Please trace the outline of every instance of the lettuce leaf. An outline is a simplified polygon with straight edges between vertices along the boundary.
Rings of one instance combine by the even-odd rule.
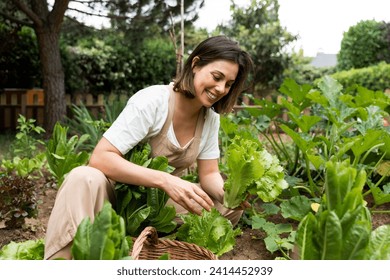
[[[116,214],[110,203],[106,201],[104,204],[102,209],[96,216],[93,223],[91,221],[89,217],[85,218],[78,227],[72,246],[72,255],[75,260],[116,260],[129,258],[130,246],[126,237],[125,223],[122,217]]]
[[[210,212],[203,209],[201,216],[189,213],[180,216],[184,223],[180,226],[176,235],[177,239],[185,242],[192,243],[205,248],[209,250],[218,256],[219,256],[233,249],[236,242],[234,238],[242,233],[240,228],[233,229],[233,226],[230,221],[219,213],[217,209],[212,208]]]
[[[248,138],[244,138],[240,136],[236,136],[228,147],[226,152],[227,176],[228,178],[225,182],[224,187],[225,191],[224,198],[224,206],[228,208],[236,208],[245,200],[249,193],[258,195],[263,201],[268,202],[273,200],[288,186],[284,178],[283,168],[279,164],[277,157],[270,154],[254,140]]]
[[[11,242],[0,249],[0,260],[44,260],[44,239],[39,239],[37,240],[29,240],[22,242]]]

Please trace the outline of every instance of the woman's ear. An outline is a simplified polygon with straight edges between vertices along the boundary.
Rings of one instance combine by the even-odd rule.
[[[192,60],[192,66],[191,64],[192,68],[193,70],[195,66],[196,67],[197,64],[200,60],[201,59],[197,56],[195,56]]]

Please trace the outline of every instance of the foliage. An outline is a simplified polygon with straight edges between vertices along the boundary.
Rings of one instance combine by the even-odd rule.
[[[172,25],[176,23],[180,20],[181,8],[181,0],[171,1],[149,1],[135,1],[131,2],[123,0],[121,1],[107,1],[107,7],[111,16],[111,27],[113,32],[120,32],[125,34],[125,39],[127,43],[131,43],[133,49],[138,49],[142,48],[143,40],[155,37],[160,34],[167,33],[168,29],[172,28]],[[197,11],[204,5],[204,0],[185,0],[183,4],[184,15],[183,20],[186,27],[191,25],[198,17]]]
[[[284,251],[289,251],[293,249],[295,237],[295,231],[293,231],[291,224],[285,223],[284,224],[280,223],[276,224],[268,221],[264,218],[256,215],[252,217],[252,229],[259,229],[263,230],[266,234],[266,238],[264,238],[264,242],[267,250],[273,253],[277,251],[281,251],[286,256],[288,255]],[[282,236],[288,234],[287,238]]]
[[[129,259],[129,241],[126,237],[125,223],[122,217],[116,214],[115,210],[111,206],[110,202],[105,202],[101,211],[97,213],[92,224],[89,217],[85,218],[78,227],[71,250],[73,259],[78,260],[110,260]]]
[[[389,238],[390,227],[388,225],[376,232],[372,233],[371,217],[370,213],[365,205],[362,192],[366,179],[366,172],[363,170],[358,171],[346,161],[340,162],[334,162],[330,161],[326,163],[325,193],[323,197],[319,211],[315,214],[309,213],[301,222],[298,228],[296,240],[299,249],[298,254],[300,259],[343,260],[370,259],[388,259],[390,255]],[[382,254],[373,253],[378,251]]]
[[[35,125],[36,120],[32,119],[26,119],[26,117],[20,114],[17,121],[18,123],[17,129],[18,131],[14,140],[11,145],[11,151],[13,152],[13,156],[17,156],[31,158],[38,154],[40,152],[38,148],[41,144],[42,146],[44,142],[36,138],[40,135],[40,134],[46,132],[42,127]]]
[[[25,218],[35,218],[38,213],[38,196],[36,187],[33,180],[27,177],[23,177],[10,175],[0,177],[0,221],[5,221],[6,228],[21,228],[25,223]]]
[[[258,89],[276,88],[281,84],[283,76],[282,75],[285,68],[287,68],[290,60],[289,56],[282,50],[297,38],[289,33],[281,25],[278,17],[279,5],[277,0],[252,0],[249,6],[243,8],[239,7],[233,2],[231,7],[232,13],[232,18],[228,25],[220,27],[222,32],[238,41],[242,47],[250,53],[254,62],[255,70],[253,81]]]
[[[89,137],[84,142],[80,144],[79,148],[83,150],[92,151],[99,141],[104,133],[120,114],[126,104],[127,100],[122,100],[119,98],[104,98],[104,111],[97,116],[92,115],[84,104],[78,105],[72,104],[71,108],[72,112],[72,117],[66,117],[66,124],[69,128],[72,134],[83,135],[88,135]]]
[[[352,87],[357,84],[368,89],[376,91],[383,91],[390,88],[390,64],[386,64],[384,61],[376,65],[365,67],[357,69],[353,69],[342,71],[337,72],[331,75],[331,77],[338,81],[345,89]]]
[[[378,22],[374,20],[359,21],[355,26],[351,26],[348,31],[344,33],[341,43],[341,48],[338,57],[338,68],[341,70],[347,70],[353,68],[362,68],[374,65],[382,61],[390,63],[390,56],[388,53],[390,44],[387,37],[388,35],[387,25],[383,22]]]
[[[38,239],[36,240],[29,240],[22,242],[11,242],[0,249],[0,260],[44,260],[44,239]]]
[[[230,208],[236,208],[247,198],[248,194],[252,194],[256,195],[266,202],[274,200],[288,186],[284,178],[283,168],[279,164],[278,159],[270,154],[259,145],[258,141],[243,138],[237,135],[228,147],[225,156],[226,163],[227,167],[226,171],[227,179],[224,185],[225,192],[224,197],[224,206]]]
[[[191,213],[180,216],[184,223],[179,228],[176,235],[177,239],[186,242],[196,244],[209,250],[219,256],[233,249],[235,242],[235,237],[242,233],[240,228],[233,229],[231,222],[220,214],[217,209],[213,208],[209,212],[203,209],[201,216]]]
[[[87,92],[95,94],[102,93],[108,94],[113,93],[117,94],[126,93],[130,95],[140,89],[153,84],[160,84],[170,82],[175,72],[175,53],[172,43],[166,38],[157,38],[143,40],[142,46],[138,49],[129,48],[125,41],[123,33],[108,33],[107,36],[101,38],[97,36],[80,39],[76,44],[68,46],[64,50],[66,76],[66,85],[68,92]]]
[[[75,167],[85,164],[89,159],[89,155],[87,152],[83,151],[78,152],[78,148],[89,136],[84,134],[80,138],[76,135],[74,135],[68,139],[67,130],[68,132],[68,127],[64,127],[58,122],[53,129],[53,133],[46,145],[46,156],[49,168],[49,170],[56,179],[57,180],[57,184],[59,187],[62,183],[66,174],[70,172]]]
[[[101,138],[103,134],[109,127],[112,123],[106,122],[103,118],[97,119],[92,115],[84,104],[77,106],[79,105],[72,104],[71,108],[72,112],[72,117],[66,117],[66,124],[69,128],[72,134],[81,135],[88,135],[88,139],[80,143],[80,148],[84,149],[88,151],[92,151],[97,144]]]
[[[123,217],[126,223],[126,231],[128,235],[135,236],[139,234],[144,227],[149,226],[154,227],[158,232],[169,233],[175,229],[177,223],[172,220],[176,217],[176,212],[174,206],[167,206],[166,203],[169,197],[165,192],[159,189],[155,188],[125,184],[117,182],[115,188],[117,200],[117,213]],[[159,157],[151,158],[150,155],[151,148],[149,144],[145,144],[134,147],[125,157],[131,162],[141,166],[170,173],[174,169],[168,165],[168,161],[166,157]]]
[[[4,159],[1,162],[1,167],[6,171],[1,171],[0,174],[4,173],[5,175],[9,175],[15,172],[18,176],[23,177],[27,177],[34,178],[34,173],[38,172],[41,176],[42,174],[41,172],[44,167],[46,159],[45,155],[46,154],[42,153],[32,158],[26,158],[14,157],[12,160]]]
[[[33,29],[26,27],[22,27],[19,25],[10,25],[6,24],[2,21],[0,24],[0,40],[2,43],[0,50],[0,88],[24,88],[41,87],[41,70],[39,66],[39,58],[37,42]]]
[[[341,84],[326,75],[318,85],[318,90],[307,84],[301,85],[290,79],[286,79],[279,90],[287,97],[280,97],[280,105],[264,100],[254,100],[255,104],[262,108],[246,108],[250,115],[249,120],[259,131],[269,143],[282,164],[286,169],[289,175],[287,179],[295,189],[304,189],[314,197],[321,194],[323,190],[321,186],[323,179],[325,162],[331,159],[343,160],[350,157],[354,167],[364,166],[370,170],[374,170],[378,163],[389,156],[390,147],[388,143],[390,134],[383,126],[383,117],[388,115],[389,97],[382,92],[374,92],[360,86],[356,86],[356,91],[349,91],[343,94]],[[281,138],[281,130],[289,136],[291,140],[290,144]],[[286,112],[288,120],[281,118],[282,111]],[[375,174],[370,172],[368,177],[372,179]],[[275,130],[271,125],[275,126]]]

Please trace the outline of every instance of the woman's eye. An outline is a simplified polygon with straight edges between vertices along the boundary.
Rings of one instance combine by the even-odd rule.
[[[214,76],[213,74],[213,78],[215,81],[219,81],[221,78],[217,76]]]

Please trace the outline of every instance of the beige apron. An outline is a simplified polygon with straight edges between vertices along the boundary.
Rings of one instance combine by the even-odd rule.
[[[152,152],[152,157],[161,156],[167,157],[169,164],[176,168],[172,174],[178,176],[187,168],[196,162],[197,157],[199,150],[202,132],[204,124],[205,112],[204,107],[199,114],[194,137],[190,143],[183,148],[175,145],[169,140],[167,135],[172,122],[175,107],[175,94],[170,85],[169,87],[170,93],[168,109],[168,115],[166,121],[163,126],[159,134],[152,138],[151,138],[149,142],[151,146]]]
[[[67,176],[58,192],[54,206],[48,223],[45,241],[45,259],[61,257],[70,258],[70,247],[78,226],[85,217],[90,217],[92,223],[95,216],[103,207],[104,201],[108,200],[112,203],[115,203],[114,182],[106,177],[100,170],[87,166],[80,166],[72,170]],[[170,86],[170,92],[168,115],[167,119],[162,129],[159,134],[150,140],[150,144],[152,149],[152,156],[167,156],[170,165],[176,168],[173,174],[178,175],[195,162],[197,157],[204,123],[205,112],[202,108],[197,123],[194,138],[191,143],[184,148],[177,147],[170,142],[167,136],[168,131],[171,124],[174,111],[175,94]],[[242,211],[236,210],[231,210],[224,207],[218,202],[213,200],[216,208],[235,225],[241,217]],[[169,199],[167,204],[175,206],[177,214],[183,214],[189,212],[178,204]]]
[[[152,149],[152,156],[166,156],[171,166],[176,168],[172,174],[179,176],[190,166],[195,163],[199,152],[199,148],[205,119],[205,108],[203,107],[198,117],[194,138],[191,143],[184,148],[178,147],[176,146],[168,139],[167,134],[171,124],[174,112],[175,100],[175,93],[170,86],[170,92],[168,115],[167,119],[160,133],[149,141]],[[215,206],[221,214],[230,220],[235,225],[237,224],[242,214],[242,210],[232,210],[224,207],[221,203],[210,197],[213,201]],[[170,198],[166,204],[175,206],[176,212],[178,214],[184,214],[189,212],[185,208],[175,202]],[[183,222],[179,217],[175,220],[179,223]],[[199,204],[197,209],[203,209]]]

